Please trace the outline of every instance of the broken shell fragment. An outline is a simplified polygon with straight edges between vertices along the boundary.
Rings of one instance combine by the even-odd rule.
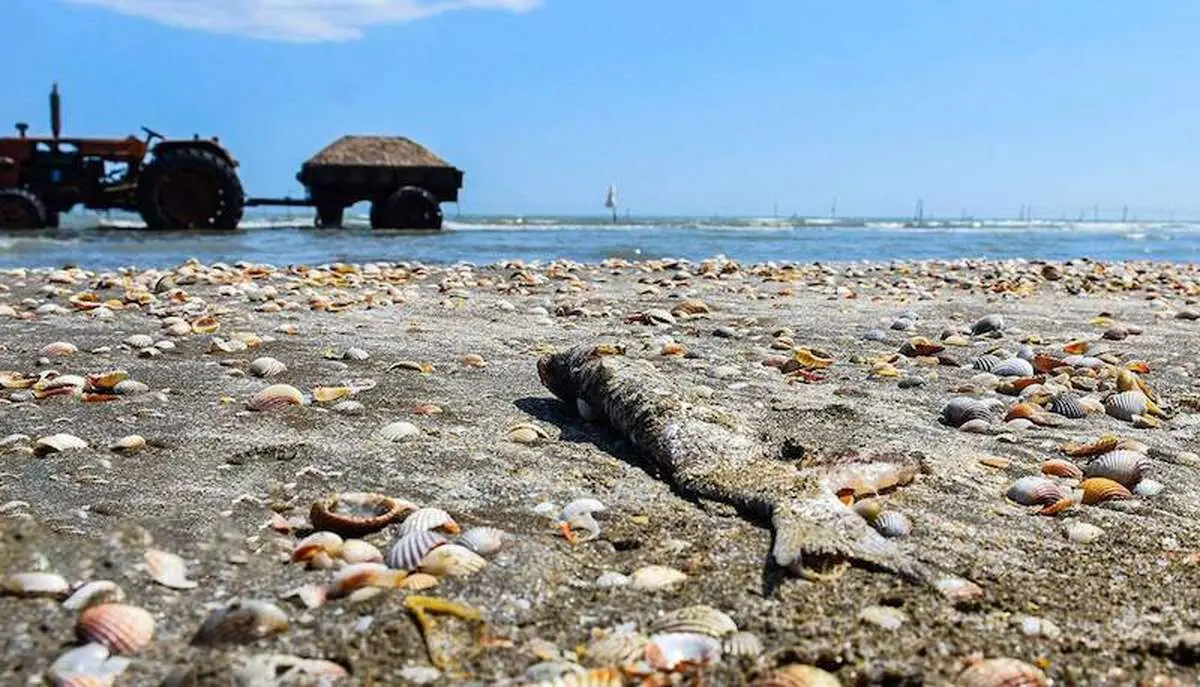
[[[1060,446],[1061,450],[1067,455],[1071,457],[1088,457],[1102,454],[1116,449],[1121,440],[1114,435],[1104,435],[1094,442],[1090,443],[1080,443],[1068,442]]]
[[[276,384],[267,387],[252,396],[248,403],[248,409],[256,411],[267,411],[292,406],[304,405],[305,401],[304,394],[298,389],[288,384]]]
[[[487,565],[486,560],[466,547],[454,544],[444,544],[433,549],[421,560],[418,569],[422,572],[439,576],[463,577],[477,572]]]
[[[439,581],[437,577],[428,573],[417,572],[408,574],[399,587],[409,591],[419,591],[429,589],[438,585]]]
[[[341,553],[341,559],[345,562],[349,564],[372,562],[383,562],[383,555],[377,547],[370,543],[359,539],[350,539],[344,541]]]
[[[198,586],[197,582],[187,579],[185,563],[181,557],[165,551],[153,549],[146,552],[145,557],[147,572],[154,581],[169,588],[180,590],[192,589]]]
[[[226,607],[214,610],[208,617],[191,640],[192,645],[207,646],[223,644],[243,644],[286,631],[289,625],[288,614],[271,602],[256,600],[235,601]]]
[[[60,575],[52,573],[34,572],[26,573],[12,573],[0,578],[0,591],[10,595],[28,597],[40,596],[59,597],[66,597],[70,590],[70,586],[66,579]]]
[[[396,588],[403,582],[406,576],[406,571],[388,569],[383,563],[359,563],[346,566],[335,574],[328,590],[329,598],[342,598],[367,587],[386,588]]]
[[[125,596],[123,590],[114,582],[106,580],[96,580],[84,584],[77,588],[62,604],[63,608],[72,611],[80,611],[95,605],[103,603],[118,603],[124,600]]]
[[[375,493],[359,492],[345,492],[314,503],[310,511],[310,521],[315,529],[337,533],[342,536],[361,537],[378,531],[410,512],[416,509],[416,505],[406,501]]]
[[[47,673],[55,687],[111,687],[116,679],[129,666],[129,659],[118,657],[111,657],[108,648],[100,644],[89,643],[68,650],[56,658],[47,671]]]
[[[763,644],[756,634],[748,632],[737,632],[724,639],[722,646],[723,654],[728,657],[739,658],[757,659],[764,651]]]
[[[112,603],[94,606],[83,611],[77,622],[77,632],[84,641],[102,644],[115,654],[132,654],[147,646],[152,639],[155,629],[155,621],[149,612],[141,608],[129,605]]]

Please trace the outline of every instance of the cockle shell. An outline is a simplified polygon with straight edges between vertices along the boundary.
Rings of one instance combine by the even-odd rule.
[[[319,554],[323,554],[331,559],[340,557],[344,542],[343,538],[334,532],[324,531],[316,531],[298,542],[293,550],[291,558],[292,562],[308,562]]]
[[[139,450],[145,447],[147,443],[145,439],[139,435],[134,434],[125,436],[117,440],[110,444],[109,449],[115,452],[122,453],[131,453]]]
[[[405,421],[397,421],[386,425],[380,429],[380,436],[387,441],[395,442],[399,442],[404,440],[419,433],[419,429],[415,424]]]
[[[292,406],[304,405],[305,401],[304,394],[298,389],[288,384],[276,384],[267,387],[253,395],[248,403],[248,409],[258,411],[267,411]]]
[[[378,531],[412,511],[416,510],[416,505],[410,502],[375,493],[363,492],[346,492],[314,503],[310,511],[310,520],[314,529],[334,532],[342,536],[361,537]]]
[[[60,341],[48,344],[38,351],[41,357],[55,357],[71,355],[78,352],[78,348],[74,345],[68,342]]]
[[[993,370],[1003,362],[1001,358],[988,354],[971,359],[971,367],[982,372],[993,373]]]
[[[490,555],[499,551],[511,542],[516,540],[515,536],[501,529],[493,527],[474,527],[463,533],[457,542],[481,555]]]
[[[621,666],[635,663],[643,657],[646,646],[649,641],[647,637],[637,632],[618,630],[603,635],[593,640],[586,649],[586,655],[590,664],[601,666]]]
[[[123,590],[114,582],[106,580],[96,580],[84,584],[78,587],[62,604],[64,610],[79,611],[101,603],[118,603],[124,600],[125,596]]]
[[[1060,448],[1065,454],[1071,457],[1085,457],[1099,455],[1116,449],[1121,441],[1114,435],[1105,435],[1091,443],[1080,443],[1068,442],[1061,445]]]
[[[39,572],[28,572],[26,573],[12,573],[0,578],[0,592],[12,595],[30,597],[37,596],[66,597],[70,590],[70,586],[66,579],[59,574]]]
[[[653,621],[649,627],[650,633],[683,633],[700,634],[716,637],[720,637],[737,632],[738,627],[730,616],[721,611],[706,605],[695,605],[668,612]]]
[[[1048,459],[1042,464],[1041,471],[1044,474],[1073,479],[1082,479],[1084,475],[1083,471],[1078,465],[1071,461],[1062,459]]]
[[[999,314],[990,314],[981,318],[974,323],[971,328],[971,335],[977,336],[1003,330],[1005,327],[1005,322],[1003,316]]]
[[[454,544],[447,544],[436,547],[431,551],[420,561],[419,570],[428,574],[457,577],[464,576],[477,572],[487,565],[486,560],[466,547]]]
[[[1016,659],[1008,658],[994,658],[980,661],[960,673],[955,682],[956,687],[1044,687],[1050,683],[1043,672],[1035,666]]]
[[[162,550],[152,549],[145,553],[146,571],[155,582],[173,589],[182,590],[197,588],[198,583],[187,579],[186,566],[182,558],[174,554]]]
[[[1116,450],[1096,457],[1083,468],[1084,475],[1088,477],[1105,477],[1115,481],[1127,487],[1132,487],[1137,484],[1151,467],[1151,463],[1147,457],[1134,451]]]
[[[247,643],[286,631],[289,625],[288,615],[272,602],[257,600],[234,601],[224,608],[214,610],[208,617],[191,640],[192,645],[206,646],[235,643]]]
[[[253,376],[264,378],[275,376],[281,374],[287,370],[286,365],[275,358],[263,356],[255,359],[249,364],[248,369]]]
[[[634,588],[649,591],[657,591],[674,587],[687,579],[687,575],[681,571],[669,567],[657,565],[650,565],[635,570],[630,576],[630,586]]]
[[[404,519],[399,528],[399,535],[402,536],[413,532],[435,530],[440,530],[450,534],[457,534],[461,532],[460,526],[456,523],[448,512],[439,508],[426,507],[415,510]]]
[[[406,576],[404,571],[390,569],[382,563],[359,563],[346,566],[335,574],[328,589],[329,598],[340,598],[351,594],[366,587],[389,588],[396,588],[402,584]]]
[[[722,645],[723,654],[727,657],[756,659],[763,653],[764,647],[757,635],[749,632],[737,632],[725,638]]]
[[[1065,393],[1054,396],[1046,408],[1051,412],[1072,419],[1081,419],[1086,417],[1086,412],[1080,403],[1079,399],[1075,394]]]
[[[35,442],[34,449],[35,454],[42,456],[53,453],[83,449],[88,447],[87,442],[73,435],[65,433],[60,433],[40,438]]]
[[[153,638],[156,622],[149,612],[139,607],[116,603],[93,606],[83,611],[78,620],[76,628],[79,635],[85,642],[95,642],[103,645],[116,654],[132,654],[147,646]]]
[[[749,687],[841,687],[841,682],[832,674],[813,666],[801,664],[791,664],[776,669],[751,682]]]
[[[952,427],[959,427],[968,422],[974,420],[991,421],[991,411],[989,406],[980,400],[969,397],[955,397],[943,408],[941,417],[943,422]]]
[[[1006,493],[1007,498],[1018,504],[1027,506],[1052,504],[1070,496],[1070,492],[1048,478],[1037,476],[1026,476],[1018,479],[1010,487]]]
[[[707,665],[720,659],[722,648],[720,640],[706,635],[690,633],[664,633],[652,636],[644,650],[645,659],[654,669],[669,671],[686,666],[696,666]]]
[[[426,555],[436,547],[447,544],[448,540],[443,536],[435,532],[426,530],[418,530],[403,535],[393,544],[386,554],[385,561],[389,568],[409,571],[416,570]]]
[[[359,539],[349,539],[344,542],[341,553],[341,559],[348,564],[371,562],[383,562],[383,554],[377,547],[370,543]]]
[[[1081,485],[1083,492],[1082,503],[1089,505],[1096,504],[1111,500],[1123,500],[1132,498],[1132,494],[1126,487],[1115,481],[1104,477],[1092,477],[1084,480]]]
[[[130,660],[122,657],[111,657],[108,648],[98,643],[89,643],[68,650],[56,658],[47,671],[47,673],[55,687],[111,687],[117,678],[130,665]]]
[[[1011,358],[1003,361],[988,371],[999,377],[1032,377],[1034,374],[1034,368],[1030,362],[1021,358]]]
[[[910,519],[901,512],[885,510],[869,520],[869,524],[884,537],[891,538],[904,537],[911,533],[912,525]]]
[[[1140,391],[1127,391],[1114,394],[1105,399],[1104,403],[1107,413],[1111,416],[1124,421],[1131,421],[1149,411],[1154,407],[1146,395]]]

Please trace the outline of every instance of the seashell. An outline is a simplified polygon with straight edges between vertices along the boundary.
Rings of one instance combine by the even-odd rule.
[[[1081,485],[1083,492],[1082,503],[1089,505],[1096,504],[1111,500],[1124,500],[1132,498],[1132,494],[1126,487],[1115,481],[1104,477],[1092,477],[1084,480]]]
[[[1037,512],[1041,515],[1045,515],[1049,516],[1056,515],[1077,506],[1079,502],[1073,493],[1071,496],[1066,496],[1051,504],[1046,505]]]
[[[369,359],[370,355],[366,350],[356,347],[349,347],[341,356],[343,360],[362,361]]]
[[[712,309],[703,301],[696,298],[683,299],[670,312],[677,317],[684,316],[690,316],[710,313]]]
[[[971,359],[971,367],[976,370],[990,373],[1003,362],[999,357],[988,354]]]
[[[80,611],[95,605],[103,603],[118,603],[124,600],[125,596],[123,590],[114,582],[106,580],[98,580],[83,584],[74,591],[62,604],[63,608],[72,611]]]
[[[383,555],[377,547],[370,543],[359,539],[350,539],[344,541],[341,552],[341,559],[346,563],[351,564],[383,561]]]
[[[832,674],[813,666],[801,664],[790,664],[776,669],[751,682],[749,687],[841,687],[841,682]]]
[[[945,577],[935,581],[934,586],[943,597],[953,602],[958,603],[976,600],[982,597],[984,592],[978,585],[968,580],[957,577]]]
[[[65,433],[59,433],[52,435],[40,438],[35,442],[34,451],[36,455],[43,456],[48,454],[73,450],[83,449],[88,447],[87,442],[73,435]]]
[[[960,431],[983,434],[992,432],[991,424],[986,420],[975,419],[966,422],[959,426]]]
[[[1034,376],[1034,369],[1030,362],[1021,358],[1010,358],[1001,362],[991,369],[987,371],[999,377],[1030,377]]]
[[[952,427],[959,427],[972,420],[981,420],[990,423],[991,413],[988,405],[977,399],[966,396],[953,398],[942,410],[941,418],[944,423]]]
[[[305,401],[304,396],[300,390],[290,385],[284,384],[276,384],[267,387],[252,396],[247,406],[250,410],[259,411],[267,411],[292,406],[304,405]]]
[[[972,326],[970,332],[972,336],[977,336],[991,333],[1001,331],[1005,328],[1005,323],[1003,317],[999,314],[989,314],[976,321]]]
[[[1107,413],[1111,416],[1124,421],[1131,421],[1136,417],[1145,414],[1153,405],[1145,394],[1140,391],[1125,391],[1120,393],[1114,394],[1105,399],[1104,403]]]
[[[1104,534],[1104,530],[1094,525],[1076,520],[1071,520],[1064,524],[1064,533],[1067,539],[1073,543],[1080,544],[1088,544],[1098,539]]]
[[[608,571],[603,573],[595,580],[594,585],[599,588],[608,588],[629,586],[630,581],[630,577],[614,571]]]
[[[1087,352],[1090,346],[1087,341],[1080,339],[1074,339],[1063,345],[1063,351],[1070,355],[1077,356],[1081,356]]]
[[[286,631],[289,625],[287,614],[273,603],[259,600],[233,601],[226,607],[215,610],[211,613],[191,640],[191,645],[210,646],[222,644],[245,644]]]
[[[1118,439],[1115,444],[1114,449],[1119,450],[1133,451],[1147,456],[1149,452],[1149,447],[1145,444],[1139,441],[1132,439]]]
[[[1044,354],[1036,354],[1031,361],[1035,371],[1041,374],[1045,374],[1063,367],[1067,364],[1062,359],[1052,356]]]
[[[140,349],[149,347],[153,345],[155,341],[153,337],[143,334],[134,334],[124,339],[122,343],[134,349]]]
[[[255,359],[249,364],[248,369],[250,373],[257,377],[264,378],[275,376],[284,372],[287,370],[286,365],[275,358],[263,356]]]
[[[908,620],[908,616],[897,608],[887,606],[873,605],[862,608],[857,616],[860,621],[887,630],[897,630]]]
[[[1137,484],[1151,467],[1150,461],[1143,454],[1133,451],[1117,450],[1098,456],[1085,466],[1083,474],[1087,477],[1104,477],[1115,481],[1127,487],[1131,487]]]
[[[1039,426],[1045,426],[1054,427],[1061,426],[1065,421],[1061,416],[1055,415],[1047,412],[1033,403],[1024,402],[1022,403],[1017,403],[1008,410],[1005,416],[1006,421],[1018,419],[1025,419]]]
[[[665,633],[652,636],[645,648],[644,656],[649,665],[657,670],[670,671],[686,666],[690,667],[706,665],[720,660],[722,645],[718,639],[705,635],[690,633]]]
[[[328,660],[310,659],[278,654],[259,654],[243,659],[234,671],[235,677],[234,684],[247,686],[272,685],[318,685],[322,687],[332,684],[348,676],[346,669],[337,663]]]
[[[344,541],[342,537],[335,533],[327,531],[316,531],[298,542],[293,550],[291,558],[291,562],[308,562],[319,554],[323,554],[331,559],[340,557]]]
[[[589,663],[594,665],[609,666],[615,665],[622,666],[635,663],[643,657],[646,646],[649,642],[648,638],[638,632],[617,630],[593,639],[586,649],[586,653]]]
[[[117,394],[122,395],[134,395],[149,392],[149,386],[141,382],[133,380],[124,380],[113,387],[113,391]]]
[[[923,356],[931,356],[936,354],[945,350],[945,345],[931,340],[925,337],[913,337],[903,344],[898,352],[908,357]]]
[[[111,657],[108,648],[100,644],[89,643],[68,650],[54,660],[47,673],[55,687],[111,687],[119,675],[126,670],[130,663],[129,659],[118,657]]]
[[[756,634],[748,632],[738,632],[726,637],[722,644],[723,655],[731,657],[735,659],[740,658],[757,659],[764,651],[763,644]]]
[[[634,588],[649,591],[657,591],[674,587],[687,579],[687,575],[681,571],[669,567],[657,565],[650,565],[635,570],[630,576],[630,586]]]
[[[77,622],[77,633],[83,641],[101,644],[115,654],[132,654],[147,646],[153,638],[156,622],[149,612],[141,608],[125,604],[109,603],[91,607],[83,611]]]
[[[904,537],[911,533],[912,524],[909,518],[899,511],[884,511],[869,521],[870,525],[883,536],[889,538],[895,538]]]
[[[1016,659],[1008,658],[994,658],[983,660],[968,667],[957,678],[954,684],[960,687],[1044,687],[1050,684],[1044,673],[1035,666]]]
[[[87,376],[87,384],[94,389],[107,390],[113,389],[120,383],[129,377],[128,373],[122,370],[117,370],[109,372]]]
[[[380,431],[380,436],[387,441],[396,442],[402,441],[420,432],[418,427],[412,423],[405,421],[397,421],[384,426]]]
[[[360,402],[352,400],[346,400],[338,403],[331,407],[333,411],[348,415],[357,415],[362,414],[365,410],[365,406]]]
[[[661,355],[666,356],[684,356],[688,353],[688,349],[683,344],[676,342],[669,342],[664,344],[660,352]]]
[[[433,365],[429,363],[422,363],[415,361],[403,360],[392,364],[386,369],[389,371],[399,369],[417,372],[424,374],[432,373],[436,370]]]
[[[444,544],[433,549],[421,560],[418,569],[422,572],[439,576],[461,577],[477,572],[487,565],[486,560],[468,548],[454,544]]]
[[[1085,457],[1099,455],[1116,449],[1121,440],[1114,435],[1104,435],[1094,442],[1086,444],[1068,442],[1061,445],[1060,448],[1065,454],[1071,457]]]
[[[868,498],[857,501],[853,505],[853,511],[865,520],[869,522],[876,518],[879,514],[883,512],[883,503],[878,499]]]
[[[589,541],[598,537],[601,531],[601,527],[592,514],[603,511],[607,509],[598,499],[584,498],[573,501],[565,506],[556,518],[556,522],[559,526],[562,533],[571,541]],[[572,532],[577,529],[587,532],[587,537],[577,540]]]
[[[328,387],[323,386],[315,387],[312,391],[313,401],[321,403],[325,403],[346,398],[354,394],[354,389],[348,386]]]
[[[125,436],[110,444],[109,449],[116,452],[123,453],[129,453],[137,451],[145,447],[147,442],[144,438],[139,435],[134,434]]]
[[[165,551],[152,549],[145,553],[146,569],[151,578],[157,583],[170,588],[180,590],[197,588],[198,583],[187,579],[185,563],[181,557]]]
[[[435,532],[426,530],[419,530],[400,536],[388,551],[385,560],[388,567],[395,569],[410,571],[417,569],[426,555],[436,547],[447,544],[448,540],[443,536]]]
[[[1162,492],[1165,487],[1162,483],[1153,479],[1145,478],[1138,481],[1131,491],[1135,495],[1145,497],[1152,497],[1157,495]]]
[[[1082,469],[1072,461],[1057,459],[1047,459],[1041,466],[1041,471],[1043,474],[1050,475],[1072,479],[1082,479],[1084,474]]]
[[[296,588],[287,592],[282,595],[283,599],[297,598],[304,607],[311,610],[323,606],[326,602],[328,598],[328,589],[323,585],[307,584]]]
[[[191,323],[191,332],[197,334],[212,334],[219,330],[220,324],[214,316],[204,316]]]
[[[1038,476],[1026,476],[1018,479],[1012,484],[1006,493],[1006,497],[1016,503],[1026,506],[1051,504],[1070,496],[1069,492],[1055,482],[1047,478]]]
[[[30,572],[28,573],[12,573],[0,578],[0,591],[9,595],[29,597],[39,596],[66,597],[70,590],[70,586],[66,579],[56,573]]]
[[[481,555],[491,555],[501,550],[505,546],[517,538],[513,535],[499,528],[491,527],[474,527],[463,533],[457,542]]]
[[[514,443],[529,444],[533,444],[546,439],[550,438],[548,433],[535,425],[525,423],[521,423],[509,428],[506,433],[506,439]]]
[[[428,573],[417,572],[408,574],[399,587],[411,591],[419,591],[429,589],[438,585],[439,581],[437,577]]]
[[[344,567],[335,574],[328,589],[328,598],[342,598],[367,587],[384,588],[397,588],[405,581],[406,572],[398,570],[393,570],[381,563],[358,563]]]
[[[1054,396],[1046,408],[1051,412],[1072,419],[1081,419],[1085,417],[1087,413],[1081,405],[1077,396],[1070,393],[1065,393]]]
[[[57,357],[71,355],[78,352],[78,348],[74,345],[68,342],[59,341],[47,345],[40,349],[39,356],[48,358],[53,357]]]
[[[618,669],[605,667],[586,671],[568,672],[546,680],[539,680],[532,683],[532,687],[622,687],[625,683],[624,675]]]
[[[486,360],[480,355],[476,353],[471,353],[464,356],[460,361],[465,365],[475,368],[485,368],[488,364]]]
[[[738,627],[731,617],[723,612],[706,605],[694,605],[666,613],[650,624],[649,631],[654,634],[665,633],[677,633],[700,634],[718,638],[737,632]]]
[[[427,507],[415,510],[404,519],[400,526],[399,531],[400,536],[418,531],[441,530],[450,534],[460,534],[461,528],[445,510]]]
[[[410,502],[375,493],[359,492],[345,492],[315,503],[310,510],[310,520],[315,530],[326,530],[344,536],[361,537],[378,531],[410,512],[416,510],[416,505]]]

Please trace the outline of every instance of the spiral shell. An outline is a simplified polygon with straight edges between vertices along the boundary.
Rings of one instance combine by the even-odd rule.
[[[989,314],[976,321],[971,327],[971,335],[976,336],[987,334],[994,332],[1001,331],[1005,328],[1005,322],[1003,318],[1000,314]]]
[[[149,612],[139,607],[114,603],[94,606],[83,611],[77,622],[77,632],[83,641],[101,644],[116,654],[132,654],[147,646],[153,638],[156,622]]]
[[[161,550],[153,549],[146,552],[145,557],[147,572],[154,581],[169,588],[180,590],[192,589],[198,586],[197,582],[187,579],[185,562],[177,555]]]
[[[426,530],[418,530],[401,536],[390,548],[385,557],[385,561],[389,568],[409,571],[417,569],[426,555],[436,547],[447,544],[448,540],[443,536],[435,532]]]
[[[651,633],[686,633],[707,635],[713,637],[720,637],[737,632],[737,625],[730,616],[721,611],[706,605],[695,605],[668,612],[650,624],[649,629]]]
[[[593,639],[587,648],[586,653],[589,663],[600,666],[608,666],[615,665],[620,666],[634,663],[641,659],[644,654],[645,648],[649,641],[647,637],[637,632],[618,630]]]
[[[762,676],[750,683],[750,687],[841,687],[841,683],[834,675],[814,666],[799,664],[791,664],[776,669]]]
[[[323,554],[330,559],[339,557],[344,543],[343,538],[334,532],[324,531],[317,531],[301,540],[294,547],[291,558],[292,562],[306,562],[310,561],[319,554]]]
[[[29,597],[35,596],[66,597],[70,590],[70,586],[66,579],[56,573],[30,572],[28,573],[12,573],[0,578],[0,591],[6,594]]]
[[[516,539],[515,536],[501,529],[493,527],[477,527],[467,530],[459,539],[459,543],[481,555],[490,555],[497,552]]]
[[[644,651],[645,660],[655,669],[669,671],[685,666],[707,665],[720,659],[722,646],[718,639],[705,635],[690,633],[665,633],[652,636]]]
[[[384,440],[394,442],[399,442],[404,440],[419,433],[419,429],[415,424],[405,421],[398,421],[386,425],[380,429],[380,435]]]
[[[298,389],[288,384],[276,384],[267,387],[253,395],[248,402],[247,406],[250,410],[259,411],[267,411],[292,406],[304,405],[305,401],[304,394]]]
[[[1057,458],[1046,460],[1042,465],[1041,470],[1043,474],[1050,475],[1072,479],[1082,479],[1084,475],[1083,471],[1078,465],[1071,461]]]
[[[656,591],[666,589],[678,585],[687,579],[687,575],[680,571],[669,567],[657,565],[650,565],[635,570],[630,576],[630,585],[634,588],[649,591]]]
[[[1030,362],[1022,358],[1017,358],[1013,357],[1003,361],[988,371],[999,377],[1030,377],[1034,376],[1034,368]]]
[[[250,363],[248,367],[249,372],[257,377],[265,378],[275,376],[281,374],[287,370],[286,365],[280,361],[274,358],[265,356],[257,358]]]
[[[275,604],[266,601],[252,600],[236,601],[225,607],[215,610],[211,613],[191,640],[191,644],[206,646],[235,643],[247,643],[286,631],[289,625],[287,614]]]
[[[1026,476],[1018,479],[1012,484],[1006,493],[1007,498],[1018,504],[1027,506],[1052,504],[1070,496],[1068,491],[1050,479],[1038,476]]]
[[[911,533],[912,524],[909,518],[899,511],[883,511],[870,520],[869,524],[884,537],[891,538],[904,537]]]
[[[959,687],[1046,687],[1049,683],[1045,674],[1035,666],[1016,659],[1008,658],[992,658],[976,663],[960,673],[955,683]]]
[[[1003,362],[999,357],[988,354],[971,359],[971,367],[976,370],[983,372],[993,373],[993,370]]]
[[[978,420],[988,422],[991,418],[991,411],[988,405],[977,399],[963,396],[954,398],[943,408],[941,417],[943,422],[952,427],[960,427],[969,421]]]
[[[444,544],[433,549],[420,561],[419,570],[426,573],[441,576],[461,577],[480,571],[487,565],[486,560],[466,547],[453,544]]]
[[[1115,481],[1104,477],[1091,477],[1082,482],[1083,495],[1082,502],[1089,505],[1111,500],[1123,500],[1132,498],[1132,494],[1126,487]]]
[[[404,519],[399,528],[399,534],[402,536],[413,532],[435,530],[440,530],[450,534],[457,534],[461,532],[461,528],[445,510],[427,507],[415,510]]]
[[[1051,412],[1072,419],[1081,419],[1086,417],[1086,412],[1080,403],[1078,396],[1069,393],[1065,393],[1054,396],[1046,408]]]
[[[1106,453],[1094,459],[1085,466],[1083,474],[1087,477],[1106,477],[1127,487],[1132,487],[1137,484],[1151,467],[1150,460],[1140,453],[1123,450]]]
[[[1150,405],[1149,399],[1140,391],[1126,391],[1109,396],[1104,402],[1107,413],[1111,416],[1124,421],[1131,421],[1136,417],[1146,413]]]
[[[407,513],[416,510],[416,505],[406,501],[375,493],[363,492],[345,492],[324,500],[314,503],[310,511],[310,520],[314,529],[334,532],[342,536],[361,537],[381,530]]]

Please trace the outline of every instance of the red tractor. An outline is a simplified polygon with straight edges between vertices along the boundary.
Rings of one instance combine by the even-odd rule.
[[[27,137],[28,124],[17,123],[17,137],[0,137],[0,229],[32,229],[58,226],[59,215],[78,205],[94,210],[121,210],[139,213],[150,229],[236,228],[242,216],[246,199],[237,172],[238,163],[217,139],[168,139],[144,126],[145,139],[132,136],[122,139],[70,138],[61,137],[61,102],[56,85],[50,95],[51,137]]]

